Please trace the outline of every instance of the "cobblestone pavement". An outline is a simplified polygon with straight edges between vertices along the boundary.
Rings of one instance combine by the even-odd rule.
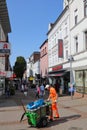
[[[60,115],[60,118],[52,122],[49,122],[47,127],[45,129],[48,130],[87,130],[87,98],[81,98],[73,97],[73,99],[72,100],[70,96],[61,96],[63,97],[59,97],[58,102],[58,107]],[[15,95],[8,98],[5,98],[5,96],[1,96],[0,99],[0,130],[34,130],[39,129],[37,128],[35,128],[28,125],[26,116],[20,124],[21,115],[23,114],[24,110],[22,104],[23,102],[24,106],[29,102],[31,101],[35,101],[35,90],[33,89],[29,89],[28,95],[26,98],[22,92],[18,91],[17,91]],[[46,99],[48,95],[46,91],[46,95],[43,97]],[[41,129],[40,130],[44,129],[44,128],[38,128]]]

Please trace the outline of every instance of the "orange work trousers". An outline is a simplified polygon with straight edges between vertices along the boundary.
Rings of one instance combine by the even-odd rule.
[[[55,102],[56,103],[52,103],[51,108],[50,120],[51,119],[53,119],[53,116],[57,118],[59,118],[58,107],[57,108],[57,103]]]

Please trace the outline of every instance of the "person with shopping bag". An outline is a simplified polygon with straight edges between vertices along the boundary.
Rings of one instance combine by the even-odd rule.
[[[45,88],[46,89],[49,91],[49,96],[47,100],[47,101],[51,101],[52,105],[52,109],[51,107],[52,111],[51,114],[49,118],[51,118],[49,120],[51,121],[55,118],[59,118],[58,106],[57,105],[58,95],[55,89],[52,85],[47,84]]]

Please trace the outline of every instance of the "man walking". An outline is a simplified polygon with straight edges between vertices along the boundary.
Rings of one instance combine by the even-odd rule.
[[[46,85],[45,90],[46,88],[49,92],[49,96],[47,100],[49,101],[49,99],[52,103],[52,115],[51,113],[50,117],[51,122],[53,119],[53,115],[57,118],[59,118],[59,116],[57,104],[58,95],[54,87],[51,86],[53,85]]]

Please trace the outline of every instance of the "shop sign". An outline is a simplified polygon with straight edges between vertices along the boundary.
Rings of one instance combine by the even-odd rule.
[[[16,78],[16,74],[12,73],[11,77],[9,77],[10,80],[14,80],[12,79]]]
[[[0,41],[0,54],[10,54],[10,44],[6,42],[2,41]]]
[[[0,76],[6,76],[6,72],[0,71]]]
[[[62,69],[62,65],[58,65],[60,66],[53,67],[52,70],[53,71],[61,70]]]

